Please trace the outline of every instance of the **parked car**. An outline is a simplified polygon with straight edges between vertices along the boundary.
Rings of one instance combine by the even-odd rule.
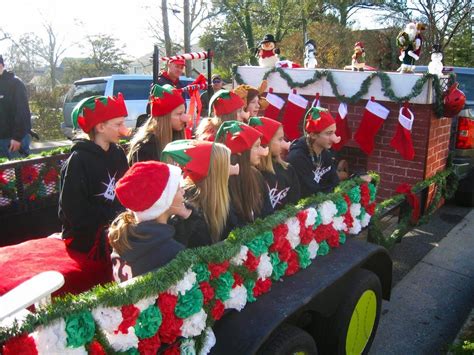
[[[65,97],[63,108],[63,113],[64,121],[61,125],[61,130],[67,138],[72,139],[75,133],[73,129],[71,115],[73,109],[78,102],[87,97],[97,95],[103,95],[105,96],[116,95],[120,92],[123,94],[128,113],[125,123],[128,128],[135,128],[141,125],[146,119],[146,108],[149,94],[153,79],[151,75],[125,75],[113,75],[106,77],[85,78],[75,82]],[[187,85],[193,82],[193,78],[182,76],[180,80]]]
[[[453,117],[451,132],[450,149],[453,155],[453,162],[457,174],[460,179],[460,183],[455,198],[457,203],[466,206],[474,207],[474,68],[460,67],[444,67],[443,72],[447,74],[452,73],[456,73],[456,79],[459,84],[458,88],[465,94],[466,100],[464,108],[457,116]],[[415,72],[423,73],[427,71],[427,66],[417,66]]]

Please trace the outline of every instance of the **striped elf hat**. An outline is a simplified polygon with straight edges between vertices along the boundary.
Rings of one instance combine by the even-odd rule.
[[[328,127],[336,123],[330,112],[326,109],[321,107],[311,107],[308,111],[305,117],[306,124],[305,125],[305,131],[308,133],[319,133]]]
[[[210,111],[213,107],[215,115],[219,117],[219,116],[232,113],[240,108],[243,108],[245,104],[243,100],[236,94],[234,92],[223,89],[216,92],[211,98],[209,103]]]
[[[232,154],[236,154],[244,152],[250,149],[257,139],[262,137],[262,133],[246,124],[238,121],[225,121],[220,127],[216,135],[216,141],[224,144],[230,149]]]
[[[273,137],[277,131],[282,125],[280,122],[266,117],[250,117],[248,124],[252,127],[259,131],[263,135],[261,139],[262,139],[261,143],[264,145],[268,145]]]
[[[163,116],[173,111],[177,107],[185,103],[185,101],[182,95],[182,91],[173,87],[173,86],[167,84],[163,86],[156,84],[151,87],[151,89],[149,101],[151,106],[151,112],[153,117]]]

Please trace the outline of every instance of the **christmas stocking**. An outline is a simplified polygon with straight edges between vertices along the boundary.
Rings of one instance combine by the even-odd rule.
[[[404,159],[409,160],[413,160],[415,154],[413,146],[411,134],[412,126],[414,120],[414,116],[412,112],[406,107],[402,107],[400,110],[396,132],[390,143],[390,145],[398,151]]]
[[[373,101],[368,101],[363,114],[362,120],[354,137],[360,147],[365,153],[369,155],[373,152],[375,136],[381,127],[388,116],[389,110],[380,104]]]
[[[335,122],[336,120],[336,135],[342,138],[341,139],[340,142],[332,145],[332,148],[337,151],[343,148],[343,147],[351,138],[351,132],[348,125],[348,120],[346,119],[348,110],[347,109],[347,104],[343,103],[340,103],[336,117]]]
[[[293,140],[299,138],[301,135],[301,131],[299,128],[299,124],[305,113],[308,102],[305,98],[293,92],[288,95],[288,100],[284,114],[283,113],[282,123],[285,135],[289,140]]]
[[[281,110],[284,105],[285,101],[281,98],[270,91],[267,95],[266,99],[269,105],[268,106],[265,110],[264,112],[264,116],[276,120],[278,120],[279,115]]]

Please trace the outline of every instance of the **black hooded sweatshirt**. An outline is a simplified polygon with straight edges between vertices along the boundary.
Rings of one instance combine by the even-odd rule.
[[[339,181],[337,173],[337,163],[333,153],[329,150],[323,150],[321,154],[321,164],[318,168],[312,161],[306,141],[305,137],[302,137],[291,144],[289,153],[287,157],[288,162],[294,167],[300,183],[301,191],[301,198],[307,197],[313,194],[321,192],[326,193],[330,192],[338,185]]]
[[[286,169],[279,163],[274,161],[273,166],[276,174],[266,171],[262,172],[267,189],[270,202],[273,209],[276,210],[283,208],[287,203],[296,204],[300,198],[300,189],[298,177],[294,169],[290,164]]]
[[[2,75],[0,75],[0,139],[13,139],[20,142],[24,136],[31,130],[31,115],[29,107],[26,89],[22,81],[11,72],[10,71],[4,70]]]
[[[128,168],[127,159],[121,147],[111,143],[109,150],[105,151],[92,141],[84,139],[74,141],[70,156],[61,169],[61,183],[59,205],[59,217],[62,223],[62,238],[67,239],[71,238],[69,246],[74,249],[83,252],[89,252],[94,245],[96,236],[101,227],[108,225],[124,209],[115,196],[115,183],[124,175]]]
[[[113,276],[115,281],[122,282],[132,278],[154,270],[170,262],[180,251],[184,249],[184,245],[178,242],[173,238],[175,234],[175,228],[168,224],[157,223],[156,221],[145,221],[129,228],[129,234],[131,228],[134,234],[139,234],[141,238],[129,236],[128,240],[131,248],[119,254],[114,250],[111,256],[113,268]]]

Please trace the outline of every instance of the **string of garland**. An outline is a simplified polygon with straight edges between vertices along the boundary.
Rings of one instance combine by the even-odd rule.
[[[400,242],[404,235],[413,228],[427,223],[431,216],[437,209],[442,198],[449,199],[454,195],[458,185],[458,180],[452,167],[448,167],[447,169],[439,172],[433,176],[414,185],[411,190],[412,193],[416,194],[431,186],[433,187],[432,196],[427,208],[422,216],[414,224],[411,217],[414,209],[407,204],[407,208],[403,210],[403,212],[395,230],[389,236],[384,236],[381,224],[381,215],[383,211],[401,203],[406,200],[406,195],[402,194],[398,194],[377,204],[376,212],[372,217],[369,227],[369,241],[383,246],[390,249],[395,243]]]
[[[41,309],[37,313],[28,315],[22,324],[15,323],[11,328],[0,328],[0,343],[23,333],[30,333],[41,325],[48,325],[58,319],[80,314],[100,306],[107,307],[119,307],[134,304],[140,300],[164,292],[183,278],[183,272],[193,266],[198,267],[204,263],[220,264],[229,260],[237,254],[243,245],[249,244],[257,256],[260,243],[267,243],[266,234],[278,225],[284,222],[306,208],[320,204],[325,201],[332,201],[337,205],[342,198],[343,194],[353,195],[356,187],[356,194],[360,201],[360,191],[358,187],[364,182],[360,179],[356,178],[351,180],[342,182],[332,194],[319,194],[300,200],[297,205],[288,205],[283,209],[264,219],[260,219],[251,225],[235,230],[231,234],[224,242],[211,246],[194,249],[188,249],[178,254],[172,262],[154,272],[144,275],[126,287],[121,287],[116,284],[99,285],[80,295],[69,295],[56,299],[54,303]],[[236,272],[244,278],[249,271],[244,268],[231,265],[228,270],[230,277],[228,281],[233,283],[233,276]],[[307,251],[300,248],[297,252],[304,261]],[[328,252],[328,246],[321,243],[321,256]],[[371,188],[371,200],[375,199],[375,188]],[[100,334],[96,334],[95,339],[101,339]],[[340,237],[343,243],[346,235]],[[203,273],[196,271],[199,276]],[[219,281],[224,282],[224,278]],[[219,286],[215,285],[217,290]]]
[[[432,79],[435,96],[434,110],[438,118],[444,117],[443,96],[443,92],[441,86],[441,82],[437,75],[428,73],[424,73],[422,77],[418,79],[408,95],[402,96],[398,96],[393,92],[390,76],[384,72],[373,72],[363,81],[359,90],[353,95],[349,97],[339,93],[337,84],[331,71],[326,69],[322,70],[315,70],[312,77],[302,82],[294,81],[284,68],[272,68],[265,73],[262,80],[268,79],[270,75],[277,73],[280,77],[286,81],[287,85],[291,88],[302,88],[311,85],[324,78],[330,83],[334,96],[341,102],[355,104],[361,100],[363,96],[367,94],[372,81],[376,78],[380,78],[382,85],[382,91],[385,97],[389,98],[392,102],[403,103],[417,97],[422,91],[424,86],[428,80]],[[232,68],[235,82],[240,85],[245,84],[238,70],[238,66]],[[455,74],[451,73],[448,79],[448,87],[455,82]]]

